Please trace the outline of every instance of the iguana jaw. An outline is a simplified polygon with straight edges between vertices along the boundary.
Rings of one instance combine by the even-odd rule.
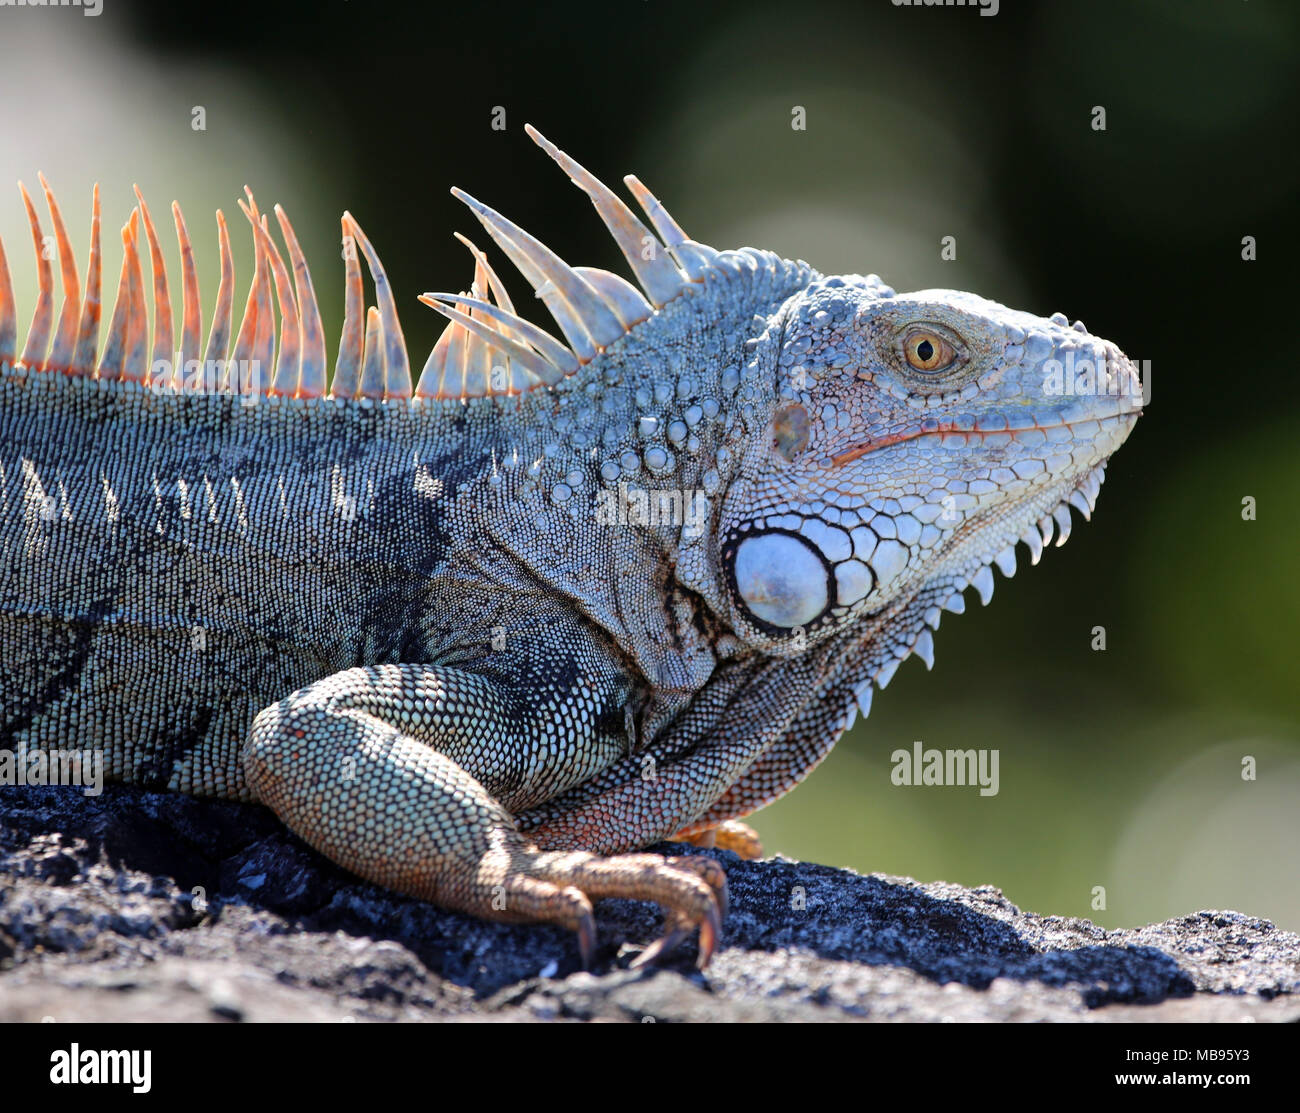
[[[981,570],[996,565],[1008,578],[1017,569],[1014,548],[1019,541],[1029,549],[1032,564],[1038,564],[1044,548],[1056,537],[1056,546],[1063,545],[1071,533],[1071,507],[1088,521],[1095,507],[1107,460],[1128,436],[1141,412],[1140,407],[1107,417],[1031,425],[1027,428],[1039,431],[1088,429],[1093,461],[1072,472],[1059,476],[1056,482],[994,506],[989,513],[973,513],[952,534],[930,567],[932,574],[960,574],[977,587],[985,605],[992,596],[992,579],[981,574]],[[956,434],[976,446],[992,434],[983,430],[953,427],[939,430],[918,430],[864,446],[865,451],[846,453],[856,460],[906,444]]]
[[[906,612],[906,603],[923,595],[937,596],[936,603],[925,611],[925,624],[937,630],[940,608],[959,613],[965,610],[963,592],[973,585],[983,605],[990,603],[994,589],[993,566],[1009,579],[1018,570],[1014,547],[1021,542],[1029,551],[1031,564],[1037,565],[1048,545],[1062,546],[1072,533],[1071,508],[1089,521],[1095,508],[1108,457],[1128,435],[1141,411],[1133,411],[1098,420],[1094,443],[1106,442],[1111,446],[1090,465],[1051,484],[997,505],[986,513],[969,515],[919,569],[904,569],[887,598],[877,601],[868,596],[849,609],[842,627],[887,611]],[[916,651],[930,668],[933,664],[933,643],[919,618],[902,637],[895,628],[893,648],[870,667],[867,682],[885,688],[901,661]],[[769,625],[773,640],[764,648],[780,657],[804,652],[812,638],[804,630],[793,641]],[[940,434],[929,431],[897,438],[887,445],[877,443],[867,452],[886,452],[901,444]],[[798,602],[766,598],[770,613],[789,612]],[[777,554],[786,571],[797,568],[797,552],[784,551]],[[830,571],[825,594],[833,603],[838,577]],[[1077,422],[1035,428],[1068,428]]]
[[[858,712],[869,715],[873,690],[886,688],[902,663],[913,654],[921,658],[928,670],[934,667],[935,653],[932,631],[939,629],[942,611],[964,614],[966,589],[974,587],[982,605],[988,606],[994,596],[994,566],[1007,579],[1019,570],[1014,546],[1021,542],[1029,551],[1031,564],[1036,565],[1055,536],[1055,547],[1063,546],[1071,534],[1071,509],[1090,520],[1104,476],[1106,461],[1102,460],[1067,486],[1021,503],[992,523],[973,522],[967,531],[959,531],[934,577],[891,606],[892,615],[860,641],[851,668],[857,679],[850,685],[854,703],[846,726],[851,725]],[[1121,441],[1136,419],[1136,415],[1108,419],[1122,429]]]

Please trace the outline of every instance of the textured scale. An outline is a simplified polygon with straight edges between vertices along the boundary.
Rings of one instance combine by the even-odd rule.
[[[257,260],[240,317],[225,216],[216,214],[222,277],[205,345],[193,248],[179,205],[171,208],[181,254],[180,313],[174,312],[158,227],[140,193],[122,231],[123,265],[102,343],[98,189],[84,294],[56,200],[41,179],[59,250],[60,307],[35,205],[22,190],[41,264],[39,300],[21,351],[6,255],[0,256],[0,743],[8,750],[101,746],[110,776],[151,787],[264,803],[314,847],[369,880],[496,920],[549,920],[576,930],[586,959],[595,945],[591,901],[607,895],[656,900],[666,909],[666,935],[641,956],[649,960],[698,927],[701,963],[711,954],[725,909],[725,879],[714,861],[628,853],[672,835],[758,853],[752,832],[735,822],[803,779],[910,654],[931,667],[941,611],[961,612],[967,586],[987,602],[1024,542],[1034,563],[1076,510],[1090,515],[1106,461],[1141,412],[1135,369],[1116,347],[1057,317],[1039,319],[954,290],[899,295],[874,276],[827,276],[760,250],[720,251],[690,239],[639,179],[625,179],[650,227],[605,185],[530,128],[529,133],[588,197],[630,265],[633,280],[566,262],[494,209],[455,191],[554,318],[555,332],[521,317],[490,258],[467,239],[475,270],[468,290],[420,297],[450,321],[414,382],[395,297],[376,251],[352,215],[342,217],[345,320],[330,381],[316,288],[286,214],[241,198]],[[1090,391],[1053,393],[1051,373],[1058,364],[1091,367]]]

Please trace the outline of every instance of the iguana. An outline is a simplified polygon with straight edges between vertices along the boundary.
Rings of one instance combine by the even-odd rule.
[[[596,943],[591,901],[612,896],[656,901],[665,911],[665,936],[639,956],[650,961],[698,928],[701,966],[714,950],[726,904],[726,878],[715,859],[630,853],[670,837],[758,852],[742,818],[803,780],[910,654],[933,664],[932,632],[972,585],[987,604],[995,566],[1012,576],[1020,541],[1033,560],[1070,534],[1070,506],[1089,516],[1107,462],[1142,410],[1137,369],[1117,348],[1059,314],[1044,319],[949,289],[898,294],[875,275],[827,276],[761,249],[717,250],[689,238],[637,177],[624,179],[650,226],[605,185],[530,127],[531,136],[592,202],[640,287],[603,270],[572,266],[495,210],[453,189],[549,310],[563,339],[518,315],[490,260],[473,242],[473,288],[419,298],[450,320],[413,387],[396,303],[380,260],[353,216],[343,214],[346,317],[331,381],[314,285],[288,217],[275,207],[283,252],[251,195],[240,201],[256,242],[256,264],[240,327],[233,330],[234,274],[225,219],[217,212],[221,281],[205,346],[193,249],[180,208],[173,204],[183,290],[178,343],[160,237],[141,194],[121,234],[125,257],[102,353],[99,348],[101,260],[98,186],[85,296],[58,205],[42,177],[64,293],[56,319],[51,259],[32,198],[22,189],[41,271],[38,307],[20,353],[10,275],[0,249],[0,739],[16,755],[67,746],[101,747],[108,776],[148,787],[265,804],[311,846],[363,879],[494,921],[551,921],[576,931],[587,964]],[[364,311],[362,256],[376,303]],[[142,255],[152,273],[152,331]]]

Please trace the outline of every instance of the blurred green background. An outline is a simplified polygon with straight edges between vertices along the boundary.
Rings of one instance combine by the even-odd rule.
[[[117,235],[138,180],[162,225],[173,196],[184,202],[209,306],[217,285],[213,208],[230,217],[242,281],[251,273],[251,243],[234,203],[245,183],[292,214],[334,338],[343,310],[337,215],[354,212],[386,260],[417,368],[440,328],[414,295],[469,284],[470,260],[450,234],[478,228],[446,191],[457,183],[533,231],[571,262],[623,269],[587,203],[521,133],[530,121],[609,183],[635,170],[695,237],[719,247],[757,245],[807,259],[824,271],[877,272],[898,288],[960,287],[1038,314],[1062,310],[1153,366],[1153,404],[1111,466],[1095,520],[1037,567],[998,585],[993,606],[944,619],[933,676],[910,663],[810,780],[754,820],[770,851],[856,868],[1000,887],[1022,907],[1124,927],[1206,908],[1236,908],[1300,930],[1300,704],[1294,646],[1300,622],[1300,418],[1295,395],[1299,6],[1278,0],[1002,3],[999,14],[862,3],[577,3],[521,8],[343,3],[146,5],[107,0],[95,19],[74,10],[0,8],[0,181],[52,179],[84,261],[91,182],[104,185],[106,278],[117,278]],[[929,747],[999,749],[1002,791],[989,799],[970,789],[891,786],[889,753],[917,739]],[[0,220],[24,314],[33,306],[35,271],[18,193],[11,191]],[[942,236],[956,236],[957,260],[940,260]],[[1242,521],[1243,497],[1257,499],[1258,521]],[[1258,261],[1241,260],[1245,235],[1257,239]],[[1106,627],[1106,651],[1090,649],[1094,626]],[[791,129],[794,107],[806,109],[807,130]],[[1090,126],[1096,105],[1106,108],[1106,131]],[[1257,761],[1256,780],[1242,780],[1245,756]],[[205,109],[206,130],[192,130],[194,106]],[[505,108],[506,131],[491,128],[495,107]]]

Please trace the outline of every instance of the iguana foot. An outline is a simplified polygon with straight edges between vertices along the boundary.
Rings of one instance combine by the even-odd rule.
[[[571,900],[574,893],[585,902],[586,916],[576,926],[584,966],[589,967],[594,959],[595,936],[590,901],[607,897],[654,901],[664,910],[666,933],[637,957],[632,966],[642,966],[669,953],[698,927],[700,933],[697,966],[703,970],[713,954],[727,907],[727,884],[722,868],[714,859],[664,857],[654,854],[629,854],[604,857],[576,851],[538,852],[506,886],[528,893],[540,884]],[[534,908],[521,906],[515,897],[515,908],[524,912],[524,918],[553,919]]]
[[[760,838],[756,831],[746,824],[737,820],[726,820],[714,827],[688,834],[677,834],[670,841],[684,842],[707,849],[718,848],[733,852],[743,859],[752,860],[762,857],[763,851]]]

